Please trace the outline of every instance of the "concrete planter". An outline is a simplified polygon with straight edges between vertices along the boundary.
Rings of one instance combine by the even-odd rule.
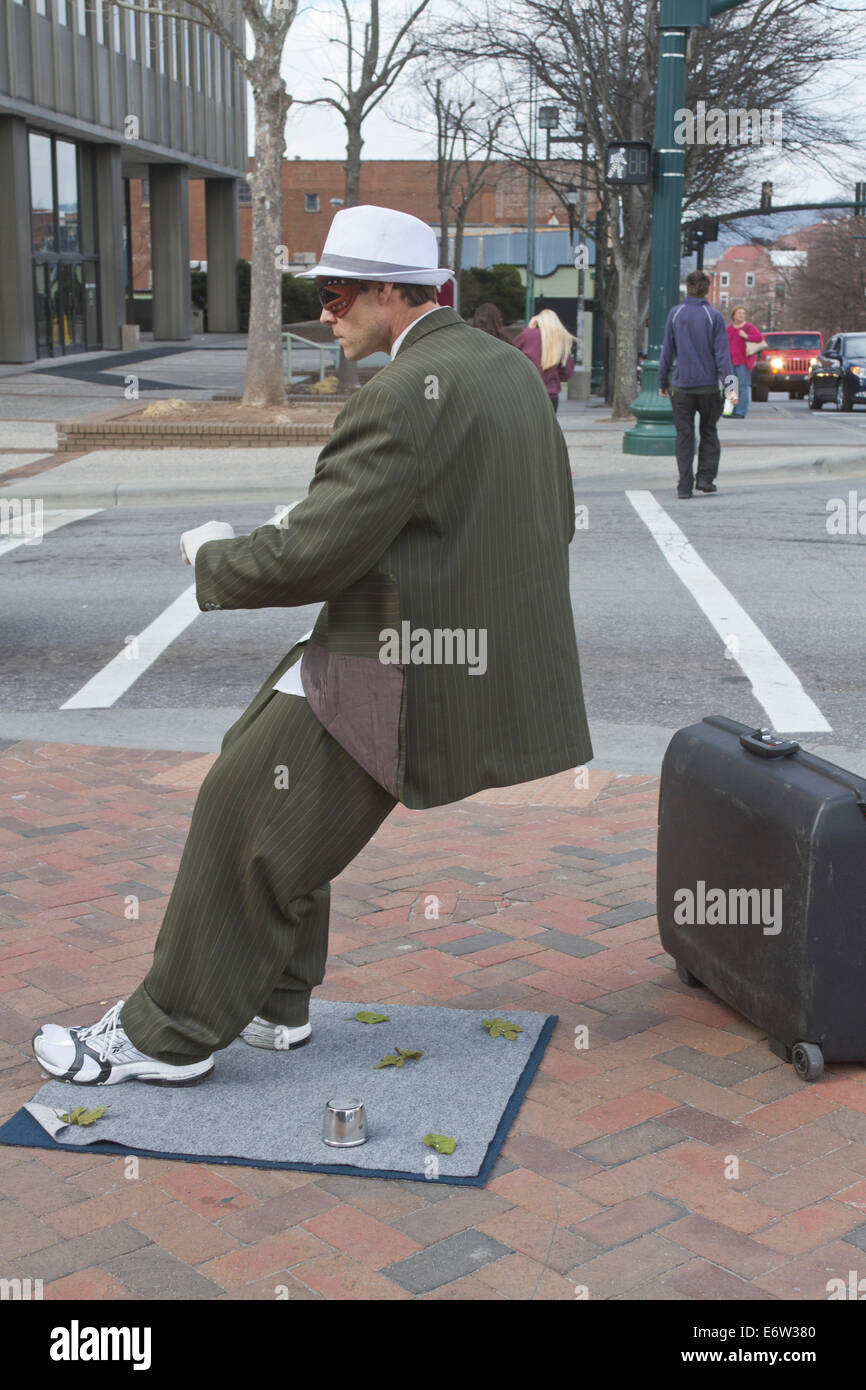
[[[301,424],[256,424],[227,422],[173,421],[165,418],[141,419],[142,401],[56,425],[58,451],[75,453],[122,448],[214,448],[312,446],[326,443],[332,432],[332,420]]]

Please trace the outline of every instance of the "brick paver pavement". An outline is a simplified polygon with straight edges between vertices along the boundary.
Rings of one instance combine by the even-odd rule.
[[[133,1178],[123,1157],[0,1147],[0,1267],[5,1278],[43,1279],[45,1299],[135,1299],[568,1300],[585,1292],[594,1300],[826,1299],[828,1278],[847,1278],[866,1248],[866,1066],[832,1066],[821,1083],[805,1085],[767,1049],[760,1032],[706,992],[685,989],[660,946],[653,911],[658,780],[593,770],[586,788],[569,773],[424,812],[399,807],[334,886],[329,969],[319,995],[329,999],[557,1013],[560,1021],[486,1189],[141,1159]],[[0,1065],[4,1121],[42,1084],[29,1039],[42,1020],[89,1022],[141,982],[176,870],[197,786],[212,760],[187,754],[19,742],[0,748]]]

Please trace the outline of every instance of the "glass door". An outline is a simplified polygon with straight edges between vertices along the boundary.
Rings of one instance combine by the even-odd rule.
[[[78,147],[70,141],[33,131],[29,132],[31,228],[34,271],[34,301],[37,356],[56,356],[96,349],[101,346],[97,260],[90,247],[85,248],[88,259],[82,254]]]

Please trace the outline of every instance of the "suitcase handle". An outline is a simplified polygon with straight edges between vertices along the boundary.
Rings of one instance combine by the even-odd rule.
[[[765,758],[776,758],[790,756],[801,748],[798,742],[772,734],[769,730],[759,728],[751,733],[740,736],[740,743],[748,751]]]

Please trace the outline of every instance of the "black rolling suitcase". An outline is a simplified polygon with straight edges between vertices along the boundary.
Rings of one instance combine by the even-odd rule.
[[[657,873],[657,913],[662,945],[675,961],[680,978],[690,986],[702,985],[767,1033],[770,1049],[793,1064],[801,1079],[816,1080],[825,1062],[866,1061],[866,780],[804,751],[794,742],[715,715],[677,732],[666,750],[661,772]]]

